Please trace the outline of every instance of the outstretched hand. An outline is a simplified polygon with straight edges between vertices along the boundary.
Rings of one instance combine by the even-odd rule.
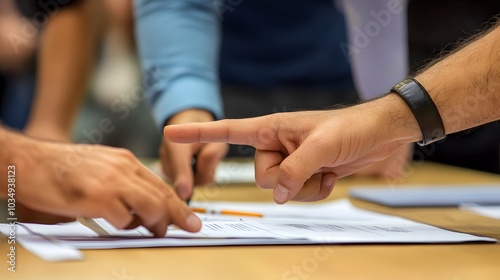
[[[305,201],[313,201],[326,198],[331,192],[337,179],[351,174],[373,162],[383,160],[405,145],[417,140],[419,131],[417,121],[409,117],[411,113],[402,100],[392,93],[384,98],[349,108],[327,111],[311,111],[288,113],[281,113],[255,118],[236,120],[226,120],[204,123],[166,126],[164,130],[165,137],[168,141],[182,143],[201,143],[224,142],[235,144],[249,145],[256,148],[255,165],[256,182],[259,187],[267,189],[274,189],[273,194],[275,202],[282,204],[290,200]],[[385,113],[386,108],[393,108],[391,114]]]

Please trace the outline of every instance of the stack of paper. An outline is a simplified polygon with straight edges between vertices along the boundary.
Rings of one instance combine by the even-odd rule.
[[[333,202],[318,204],[300,204],[276,205],[272,203],[251,203],[207,202],[196,205],[216,210],[225,209],[263,213],[264,218],[254,218],[218,215],[200,215],[204,223],[200,233],[189,233],[170,226],[165,238],[153,238],[145,228],[141,227],[131,230],[117,230],[104,220],[100,219],[95,220],[113,236],[111,237],[99,237],[94,232],[77,222],[55,225],[19,224],[17,230],[18,241],[28,250],[47,260],[76,259],[82,258],[73,252],[78,249],[136,248],[141,247],[217,246],[234,245],[297,244],[381,243],[452,243],[478,241],[495,242],[495,239],[454,232],[449,231],[397,217],[370,212],[353,207],[347,199]],[[57,247],[60,255],[46,254],[48,245]],[[8,235],[8,225],[2,224],[0,228],[1,232]]]

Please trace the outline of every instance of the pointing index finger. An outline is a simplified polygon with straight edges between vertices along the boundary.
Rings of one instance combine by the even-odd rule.
[[[252,118],[248,119],[235,120],[231,119],[217,121],[198,123],[193,123],[178,125],[169,125],[164,128],[164,135],[167,140],[179,143],[201,143],[224,142],[230,143],[232,144],[255,145],[258,132],[262,125],[262,118]]]

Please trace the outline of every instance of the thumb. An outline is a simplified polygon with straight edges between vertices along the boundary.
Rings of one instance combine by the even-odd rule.
[[[306,181],[314,174],[321,170],[321,168],[325,166],[328,161],[328,153],[325,153],[325,149],[319,149],[317,143],[305,140],[298,148],[282,161],[279,167],[277,182],[277,186],[274,190],[273,194],[275,202],[279,204],[284,204],[298,194]]]

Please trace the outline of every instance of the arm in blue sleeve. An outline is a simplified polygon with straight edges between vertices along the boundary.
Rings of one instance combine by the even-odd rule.
[[[146,99],[152,108],[154,117],[158,126],[162,128],[168,118],[180,111],[193,108],[206,110],[210,112],[218,119],[223,118],[222,101],[219,93],[218,70],[218,56],[220,41],[220,24],[213,1],[199,0],[136,0],[135,5],[136,29],[139,53],[144,73],[143,80]]]

